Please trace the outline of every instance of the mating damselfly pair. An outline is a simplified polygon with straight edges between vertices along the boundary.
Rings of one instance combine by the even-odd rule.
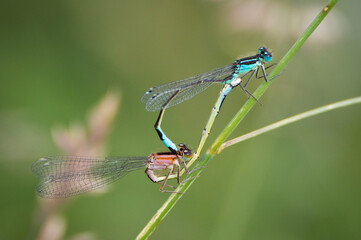
[[[198,75],[174,82],[151,88],[144,94],[141,100],[145,104],[148,111],[160,111],[158,118],[154,126],[161,140],[170,150],[170,152],[155,153],[151,154],[147,157],[124,157],[102,158],[71,156],[59,156],[43,158],[35,162],[32,167],[33,172],[40,178],[40,182],[37,187],[38,195],[47,198],[62,198],[93,190],[101,187],[113,182],[131,171],[146,167],[146,175],[154,182],[163,182],[160,188],[161,191],[170,192],[174,191],[164,191],[167,180],[176,178],[179,185],[180,178],[197,159],[203,147],[224,100],[231,90],[239,85],[248,97],[253,97],[258,101],[246,88],[249,82],[254,76],[258,79],[264,78],[267,83],[270,79],[267,78],[266,69],[271,66],[265,67],[265,64],[272,60],[272,53],[262,46],[255,55],[237,60],[232,64],[204,73]],[[194,155],[189,148],[184,144],[175,145],[165,134],[161,128],[161,123],[166,109],[188,100],[211,86],[214,83],[219,83],[224,85],[214,106],[212,109],[211,114],[203,131],[200,142]],[[249,75],[243,86],[241,80]]]

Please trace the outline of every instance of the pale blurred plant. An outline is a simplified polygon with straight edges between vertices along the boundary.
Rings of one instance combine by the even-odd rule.
[[[115,117],[120,102],[118,94],[109,92],[100,102],[97,106],[92,109],[87,120],[86,126],[79,124],[72,124],[69,129],[57,127],[52,132],[54,141],[59,148],[67,155],[94,156],[100,155],[103,151],[104,143]]]
[[[249,31],[267,34],[267,37],[279,41],[287,41],[298,38],[300,32],[305,29],[318,11],[321,6],[319,2],[306,4],[299,2],[259,0],[259,1],[246,0],[244,1],[230,1],[223,5],[223,9],[219,12],[219,22],[221,25],[220,29],[227,32],[226,36],[244,34],[244,31]],[[334,44],[341,41],[351,30],[346,16],[340,11],[333,10],[333,14],[328,18],[308,40],[309,44],[306,47],[310,48],[315,47],[324,47],[324,45],[330,43]],[[239,44],[231,40],[231,43],[236,45]]]
[[[104,152],[104,147],[106,139],[110,131],[120,104],[120,94],[113,92],[108,92],[90,112],[85,124],[72,124],[70,128],[60,127],[55,128],[52,132],[53,138],[55,143],[64,155],[98,156]],[[64,206],[64,204],[69,201],[65,199],[39,199],[39,205],[36,213],[33,234],[40,240],[62,240],[66,229],[66,220],[57,214],[58,209]],[[82,233],[71,237],[72,240],[91,240],[95,239],[94,234],[88,233]],[[95,191],[95,193],[104,192],[104,187],[101,190]]]

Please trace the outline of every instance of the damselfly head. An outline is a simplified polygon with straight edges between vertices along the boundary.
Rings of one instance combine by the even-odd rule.
[[[272,53],[268,51],[265,47],[260,47],[258,51],[260,55],[260,58],[264,59],[265,62],[268,62],[272,60]]]
[[[184,143],[180,143],[178,146],[178,154],[183,157],[188,158],[192,157],[192,152]]]

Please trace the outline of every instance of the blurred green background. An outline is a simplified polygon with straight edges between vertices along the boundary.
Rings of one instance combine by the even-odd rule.
[[[39,219],[37,212],[43,202],[35,194],[36,177],[30,172],[30,165],[41,156],[63,154],[53,141],[52,130],[59,125],[69,127],[75,122],[83,125],[91,109],[111,90],[121,93],[121,104],[106,142],[104,154],[115,156],[147,155],[153,152],[166,150],[153,128],[158,113],[147,112],[139,99],[149,87],[177,80],[232,63],[236,58],[255,53],[261,45],[273,50],[274,62],[278,62],[327,1],[65,1],[11,1],[3,0],[0,11],[0,239],[33,239],[38,235]],[[302,121],[229,148],[211,162],[198,180],[158,227],[150,239],[361,239],[361,233],[361,115],[360,106],[353,106]],[[361,51],[360,0],[340,1],[261,99],[263,106],[256,105],[232,136],[238,136],[284,118],[325,104],[361,95],[360,55]],[[158,192],[159,185],[151,183],[142,170],[130,174],[111,186],[107,193],[99,195],[83,195],[67,202],[58,212],[63,219],[62,239],[77,239],[80,233],[90,233],[83,239],[133,239],[169,195]],[[168,110],[162,128],[175,143],[184,142],[195,150],[201,133],[221,86],[214,86],[195,98]],[[207,143],[208,146],[246,99],[241,90],[235,90],[227,98]],[[249,89],[255,89],[260,82],[254,79]]]

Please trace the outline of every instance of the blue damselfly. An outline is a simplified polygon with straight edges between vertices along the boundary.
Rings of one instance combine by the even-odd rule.
[[[260,47],[257,54],[237,60],[232,64],[228,65],[191,77],[181,80],[150,88],[143,96],[141,100],[146,106],[146,110],[151,111],[156,111],[161,110],[154,126],[162,142],[173,152],[177,152],[178,151],[177,147],[165,134],[161,128],[161,124],[165,109],[172,107],[189,99],[202,92],[214,83],[224,84],[223,88],[217,101],[212,110],[211,115],[207,122],[206,126],[203,131],[199,146],[187,166],[190,166],[197,158],[209,134],[215,119],[221,107],[224,100],[230,91],[237,86],[240,86],[247,96],[253,96],[246,88],[249,82],[255,74],[257,79],[264,78],[267,83],[270,79],[267,78],[266,69],[272,66],[265,67],[264,65],[272,60],[272,53],[268,51],[265,47]],[[250,74],[244,85],[242,85],[242,79],[248,75]],[[262,74],[258,74],[261,69]]]

